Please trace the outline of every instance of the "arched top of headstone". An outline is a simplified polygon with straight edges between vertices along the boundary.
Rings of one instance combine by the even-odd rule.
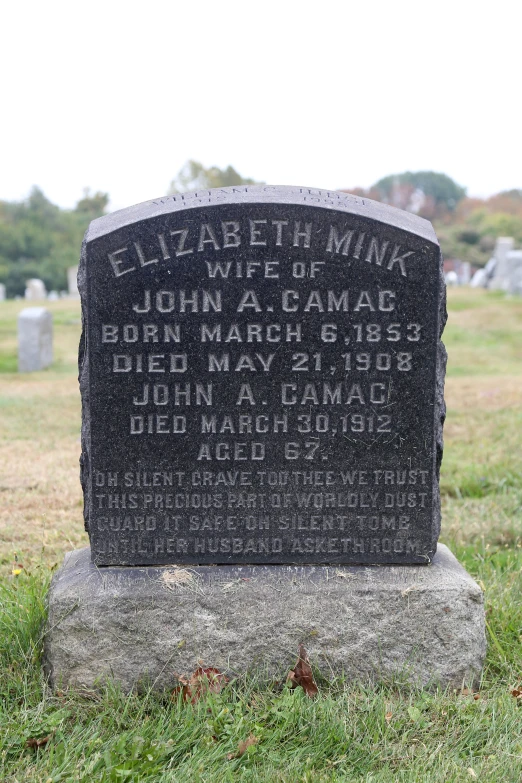
[[[77,279],[82,299],[84,333],[79,360],[83,406],[82,470],[86,521],[96,564],[193,563],[426,563],[433,557],[440,527],[438,472],[442,451],[444,350],[439,340],[445,321],[445,300],[440,249],[431,224],[417,216],[348,194],[305,188],[258,186],[198,191],[148,202],[93,221],[87,233]]]
[[[401,210],[386,204],[339,191],[295,186],[254,185],[206,189],[157,198],[115,212],[92,221],[86,235],[87,242],[137,222],[181,211],[204,207],[209,208],[230,205],[261,205],[282,204],[334,210],[369,219],[409,232],[438,245],[437,237],[430,222],[412,213]]]

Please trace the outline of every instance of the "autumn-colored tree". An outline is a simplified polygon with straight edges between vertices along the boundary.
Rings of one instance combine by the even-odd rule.
[[[457,205],[465,196],[465,189],[457,184],[448,175],[431,171],[424,171],[412,172],[408,171],[400,174],[390,175],[381,179],[373,185],[371,189],[379,194],[380,200],[403,209],[407,209],[430,219],[441,217],[447,212],[453,212]]]

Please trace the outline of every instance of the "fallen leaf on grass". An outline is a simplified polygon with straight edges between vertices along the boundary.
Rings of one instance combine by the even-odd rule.
[[[473,778],[477,778],[477,775],[473,768],[472,769],[471,767],[467,769],[468,774]]]
[[[387,712],[385,715],[385,719],[388,724],[389,724],[392,718],[392,714],[391,712]]]
[[[217,669],[212,667],[204,668],[198,667],[188,681],[183,675],[178,677],[180,684],[173,689],[171,698],[176,699],[180,692],[183,697],[183,701],[195,704],[200,698],[208,693],[220,693],[226,683],[229,681],[227,677]]]
[[[48,736],[36,738],[29,738],[26,742],[26,746],[30,748],[38,748],[46,745],[49,741],[53,735],[48,735]]]
[[[480,693],[476,692],[473,691],[473,690],[466,687],[463,687],[459,693],[459,695],[466,696],[472,696],[474,700],[476,700],[480,699]]]
[[[247,739],[243,741],[238,743],[238,749],[236,753],[231,753],[227,754],[227,758],[230,760],[241,757],[246,752],[248,748],[258,743],[259,739],[253,735],[249,735]]]
[[[511,690],[511,695],[518,700],[522,702],[522,685]]]
[[[300,644],[298,653],[299,657],[298,661],[294,669],[290,671],[287,678],[292,688],[301,686],[308,697],[312,698],[318,694],[318,689],[313,677],[312,670],[310,666],[306,650],[302,644]]]

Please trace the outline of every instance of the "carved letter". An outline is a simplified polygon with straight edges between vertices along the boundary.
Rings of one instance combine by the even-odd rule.
[[[387,266],[387,270],[392,270],[395,264],[399,264],[401,271],[402,276],[407,276],[405,267],[404,260],[410,256],[413,255],[413,251],[406,252],[399,256],[400,247],[399,245],[395,245]]]
[[[340,239],[337,228],[338,227],[332,225],[330,229],[326,251],[331,253],[333,252],[337,253],[341,252],[344,256],[348,255],[349,249],[354,231],[352,230],[347,230]]]

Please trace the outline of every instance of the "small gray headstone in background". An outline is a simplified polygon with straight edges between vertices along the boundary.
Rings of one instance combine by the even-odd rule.
[[[493,256],[496,261],[493,274],[489,284],[489,289],[496,289],[507,290],[507,280],[509,276],[509,269],[508,254],[514,249],[514,239],[511,237],[499,237],[497,239]]]
[[[79,298],[79,294],[78,290],[77,281],[78,266],[68,268],[67,272],[68,288],[68,293],[70,297]]]
[[[462,262],[460,269],[459,281],[461,285],[469,285],[471,280],[471,264],[468,262]]]
[[[48,298],[47,296],[48,301],[56,301],[60,299],[58,292],[54,290],[53,289],[50,293],[49,291]]]
[[[507,273],[506,286],[506,290],[511,294],[522,294],[522,250],[512,250],[506,254]]]
[[[1,283],[0,284],[0,301],[4,301],[6,298],[6,289],[5,284]]]
[[[25,298],[28,301],[36,301],[45,300],[47,296],[45,285],[42,280],[35,278],[26,281]]]
[[[18,366],[19,372],[29,372],[43,370],[53,362],[53,343],[52,316],[50,312],[42,307],[23,308],[18,317]]]
[[[485,269],[478,269],[474,274],[472,278],[470,283],[471,287],[475,288],[480,287],[485,287],[487,284],[487,273]]]

